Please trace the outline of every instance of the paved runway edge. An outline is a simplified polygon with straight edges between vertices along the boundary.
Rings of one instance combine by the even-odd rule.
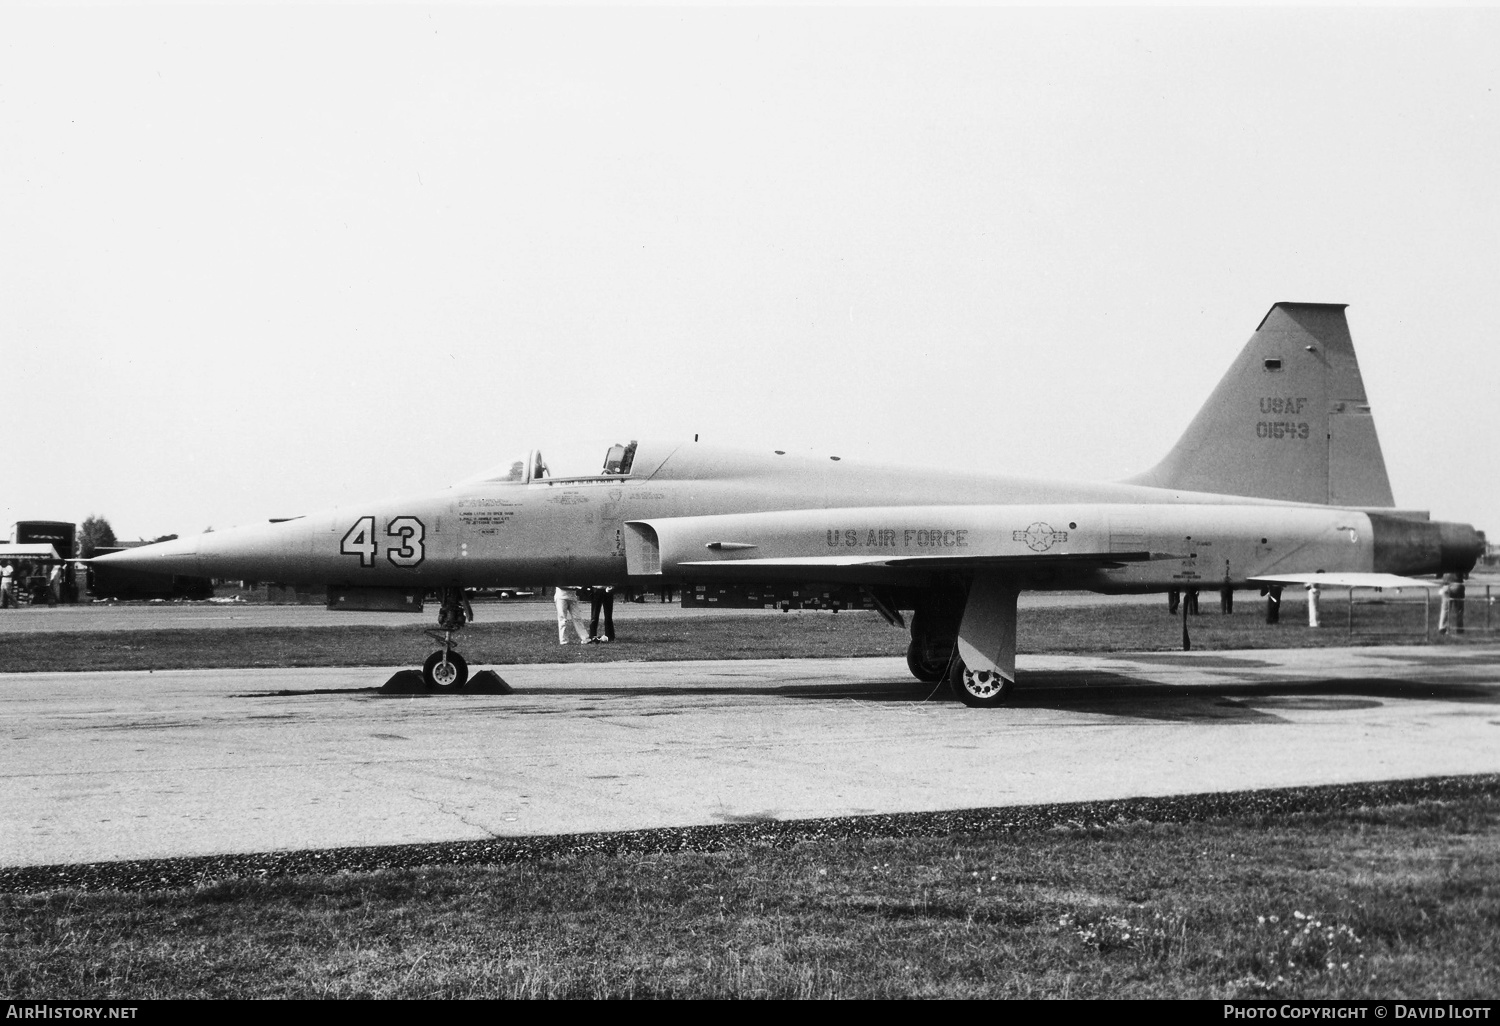
[[[1114,800],[799,820],[771,820],[732,824],[454,842],[242,854],[0,869],[0,894],[29,893],[56,889],[137,891],[208,885],[229,880],[396,869],[498,865],[577,855],[632,856],[691,852],[706,853],[752,847],[786,848],[813,840],[900,838],[993,832],[1033,832],[1067,824],[1084,828],[1136,822],[1188,822],[1251,814],[1286,815],[1340,811],[1500,795],[1500,773]]]

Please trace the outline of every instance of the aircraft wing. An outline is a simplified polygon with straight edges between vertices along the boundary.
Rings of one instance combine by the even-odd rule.
[[[1321,573],[1313,572],[1249,577],[1249,582],[1257,584],[1300,585],[1315,584],[1332,587],[1391,588],[1403,588],[1416,587],[1433,589],[1442,587],[1443,582],[1434,580],[1424,580],[1386,573],[1339,572]]]

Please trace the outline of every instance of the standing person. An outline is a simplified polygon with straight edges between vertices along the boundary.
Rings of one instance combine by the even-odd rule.
[[[1321,627],[1319,607],[1320,586],[1316,583],[1310,583],[1305,586],[1307,592],[1308,614],[1308,624],[1312,629]]]
[[[1169,615],[1175,615],[1178,610],[1180,599],[1180,594],[1178,589],[1168,589],[1167,595]]]
[[[589,638],[592,643],[611,643],[615,637],[612,616],[615,589],[613,585],[591,588],[591,614],[589,628]],[[604,617],[604,633],[600,635],[599,624],[601,609]]]
[[[1464,625],[1464,586],[1457,574],[1450,573],[1444,576],[1444,583],[1440,591],[1440,610],[1438,630],[1440,634],[1447,634],[1451,625],[1456,632],[1462,632]]]
[[[61,588],[63,572],[63,566],[60,562],[53,565],[48,577],[48,604],[54,607],[58,605],[61,597]]]
[[[0,568],[0,608],[6,608],[16,604],[13,588],[14,582],[14,568],[10,562],[5,562]]]
[[[1266,624],[1279,624],[1279,619],[1281,596],[1281,587],[1272,586],[1266,590],[1267,601],[1266,614]]]
[[[1187,612],[1192,615],[1199,615],[1199,593],[1197,588],[1186,589],[1184,600],[1187,604]]]
[[[580,644],[586,644],[589,640],[585,630],[576,588],[557,586],[554,597],[557,614],[559,644],[564,645],[568,644],[567,630],[570,622],[577,633]]]

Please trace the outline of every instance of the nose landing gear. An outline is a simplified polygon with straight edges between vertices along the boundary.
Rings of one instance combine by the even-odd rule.
[[[423,665],[423,680],[428,689],[436,691],[453,691],[462,688],[468,679],[467,661],[454,649],[453,635],[473,619],[472,609],[462,588],[449,587],[441,589],[438,629],[423,632],[443,647],[429,655]]]

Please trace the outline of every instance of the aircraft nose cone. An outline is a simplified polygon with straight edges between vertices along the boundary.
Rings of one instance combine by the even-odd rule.
[[[97,557],[92,561],[94,565],[144,572],[163,574],[195,575],[198,571],[198,536],[155,543]]]

